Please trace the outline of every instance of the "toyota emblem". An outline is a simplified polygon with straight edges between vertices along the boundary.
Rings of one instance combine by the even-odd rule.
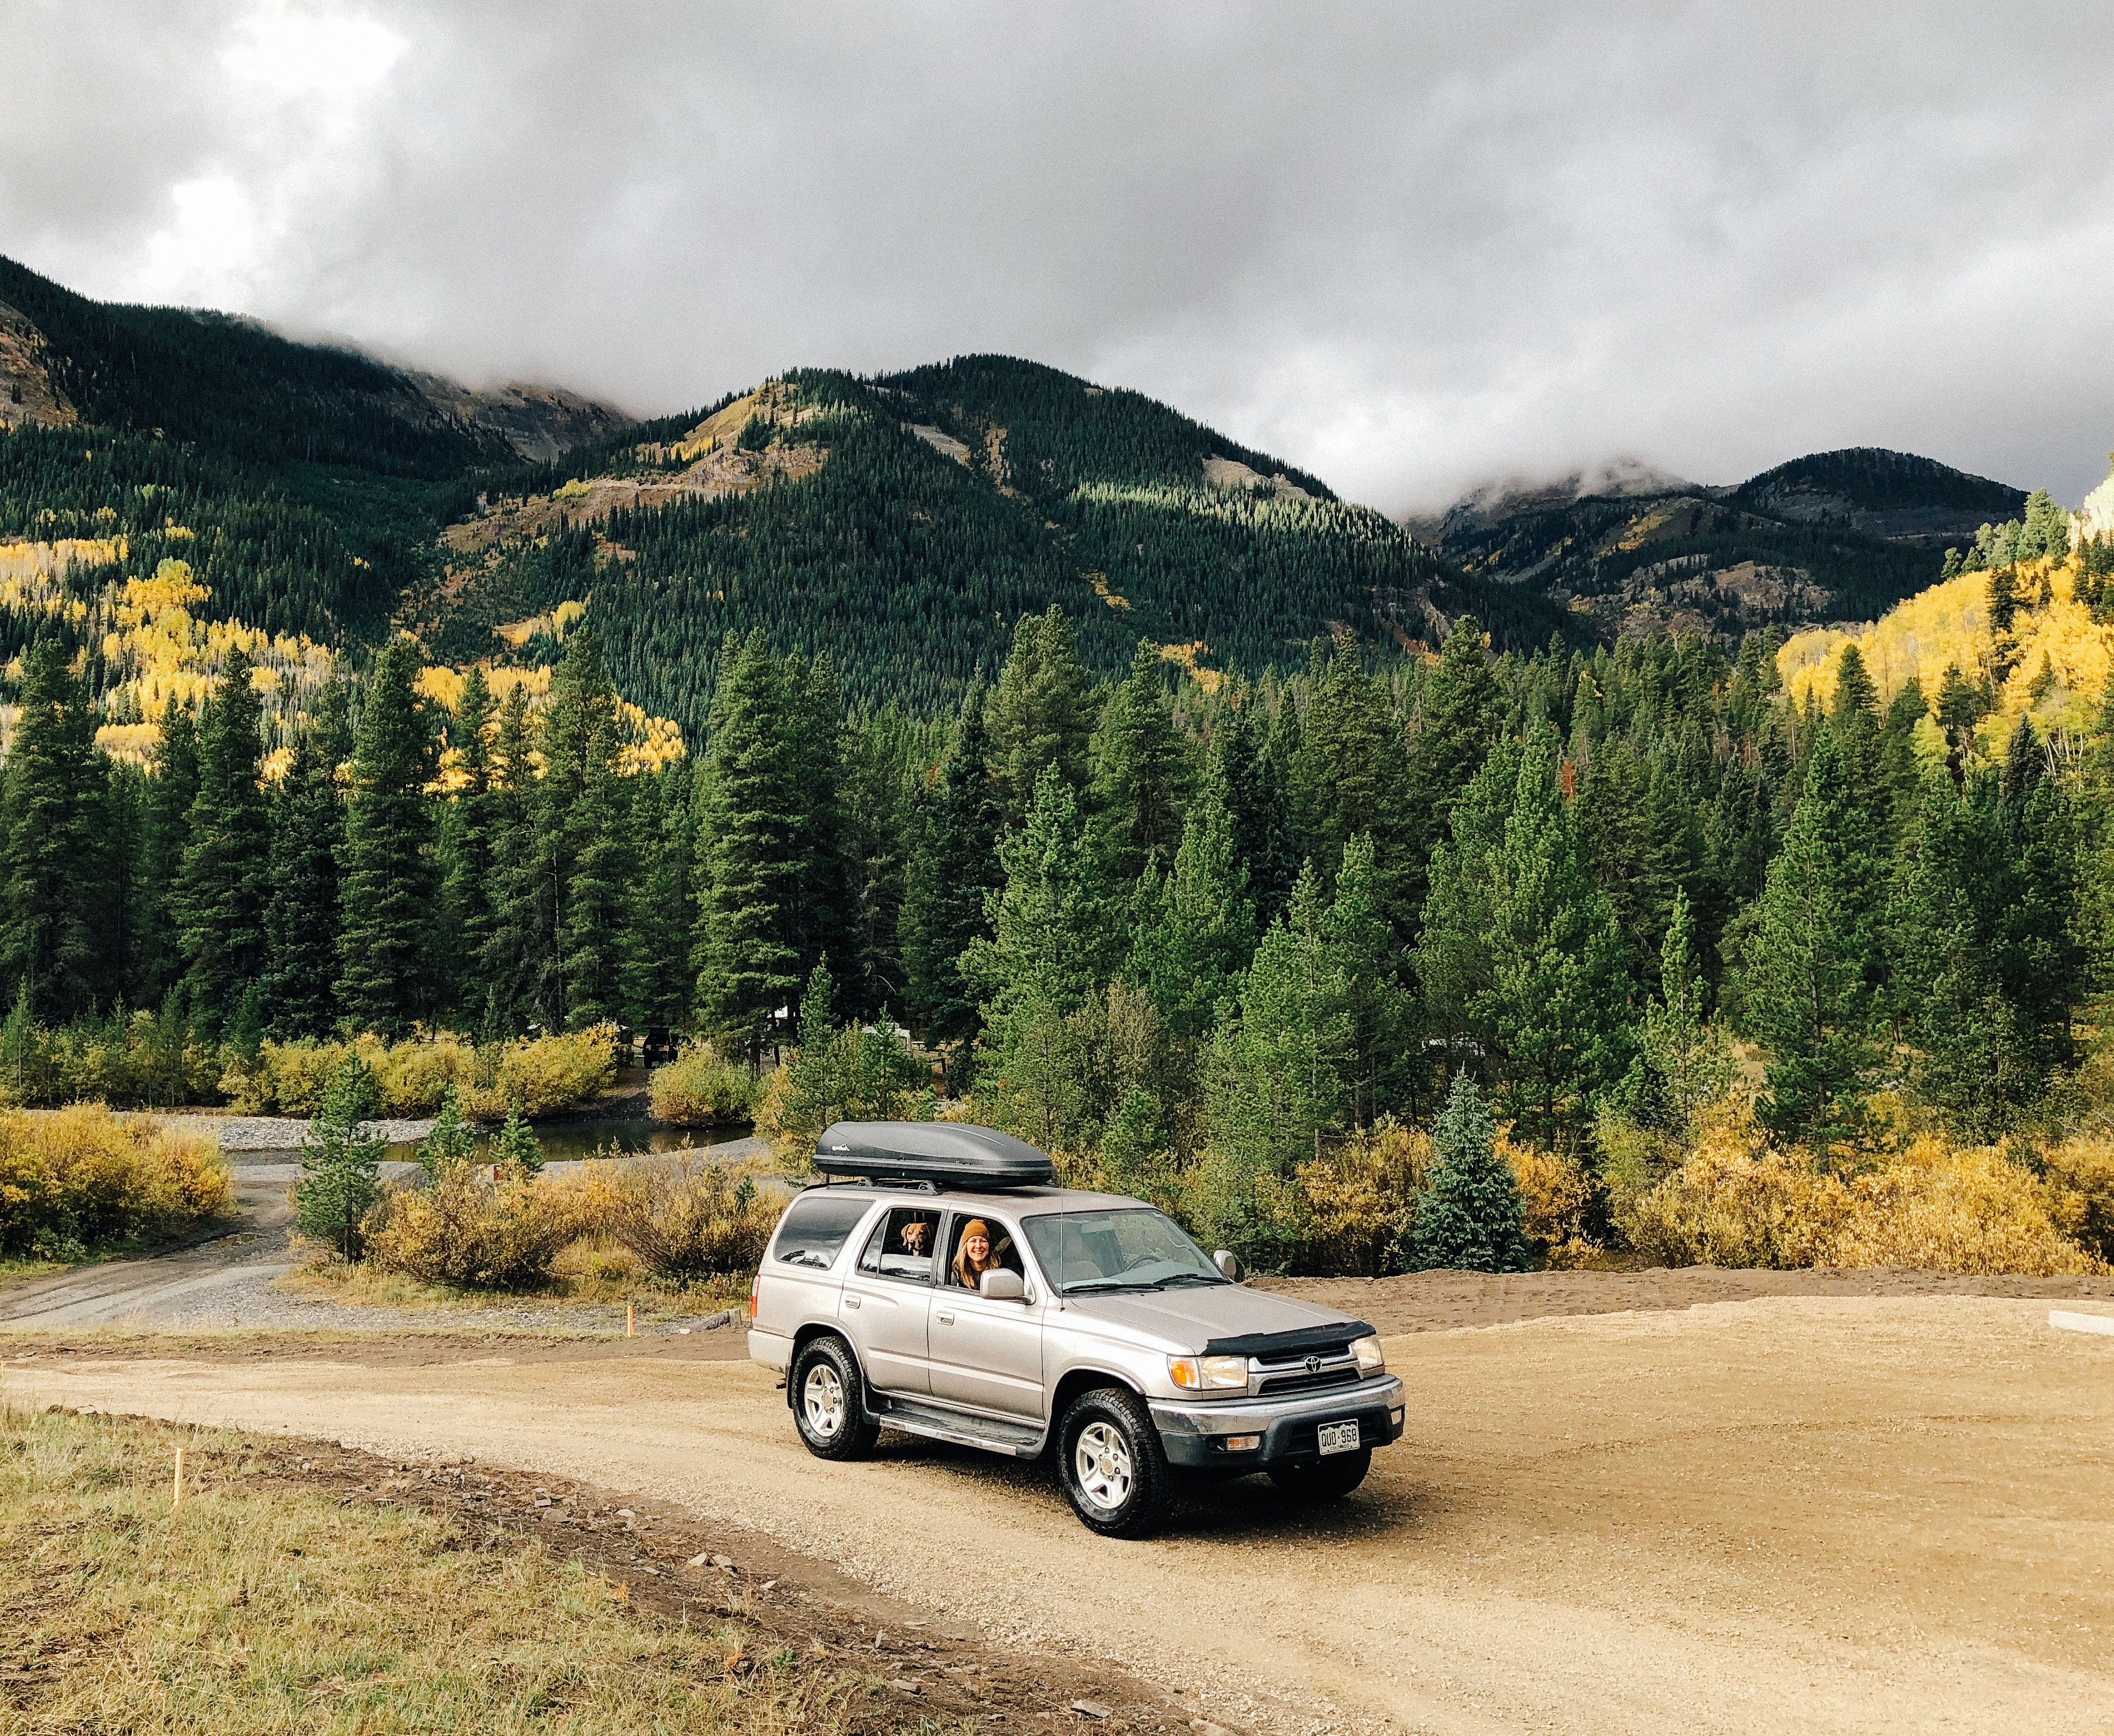
[[[1316,1354],[1310,1354],[1305,1358],[1304,1365],[1306,1372],[1311,1375],[1319,1372],[1321,1364],[1321,1358]]]

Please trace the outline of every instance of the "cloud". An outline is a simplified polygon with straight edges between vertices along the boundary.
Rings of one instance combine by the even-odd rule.
[[[891,366],[998,348],[1146,390],[1393,511],[1430,506],[1490,475],[1565,472],[1624,453],[1703,480],[1732,479],[1804,451],[1863,442],[1897,446],[2077,498],[2114,442],[2114,299],[2104,292],[2114,242],[2114,20],[2071,6],[1548,4],[1140,5],[732,7],[677,3],[62,6],[17,0],[9,24],[31,88],[0,120],[0,248],[94,294],[229,306],[469,377],[552,378],[648,412],[686,407],[786,365]]]

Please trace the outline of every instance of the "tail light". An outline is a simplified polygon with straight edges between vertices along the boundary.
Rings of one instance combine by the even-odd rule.
[[[748,1301],[748,1312],[751,1321],[754,1321],[757,1317],[760,1286],[760,1271],[753,1280]]]

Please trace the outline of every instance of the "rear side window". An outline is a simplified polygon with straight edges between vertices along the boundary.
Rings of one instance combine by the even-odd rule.
[[[871,1208],[872,1201],[821,1193],[796,1200],[782,1220],[775,1239],[771,1257],[774,1261],[815,1269],[831,1267],[848,1237]]]

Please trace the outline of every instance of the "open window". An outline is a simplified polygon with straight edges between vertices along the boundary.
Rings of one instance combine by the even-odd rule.
[[[957,1288],[977,1289],[982,1271],[1002,1269],[1024,1275],[1023,1263],[1014,1243],[1013,1228],[995,1217],[958,1212],[951,1221],[943,1282]]]
[[[919,1283],[930,1283],[940,1231],[940,1213],[936,1208],[898,1207],[887,1211],[870,1236],[857,1264],[860,1273]]]

